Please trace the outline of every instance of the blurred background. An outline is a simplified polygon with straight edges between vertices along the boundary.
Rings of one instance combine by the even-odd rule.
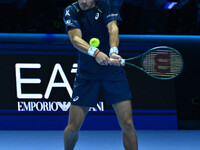
[[[200,34],[200,4],[199,0],[113,0],[116,5],[119,9],[124,22],[120,26],[120,34],[154,34],[187,35],[196,35]],[[70,4],[76,0],[0,0],[0,32],[7,33],[65,33],[64,25],[62,19],[63,13],[63,9]]]

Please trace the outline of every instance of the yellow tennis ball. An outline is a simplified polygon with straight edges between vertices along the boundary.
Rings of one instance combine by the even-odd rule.
[[[100,40],[97,38],[91,38],[89,42],[89,43],[92,47],[96,47],[97,48],[100,44]]]

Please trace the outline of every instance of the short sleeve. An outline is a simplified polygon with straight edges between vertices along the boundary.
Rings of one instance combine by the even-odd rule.
[[[65,24],[66,30],[68,33],[68,27],[79,28],[80,30],[80,26],[79,23],[77,19],[77,12],[75,8],[74,10],[72,6],[67,6],[69,7],[65,8],[63,16],[63,20]]]
[[[118,21],[122,21],[121,17],[120,16],[119,12],[117,8],[113,3],[112,0],[105,0],[105,4],[103,5],[105,5],[104,10],[104,21],[106,24],[110,23],[110,22],[115,20]]]

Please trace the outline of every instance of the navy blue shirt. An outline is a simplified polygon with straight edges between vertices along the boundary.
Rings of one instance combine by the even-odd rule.
[[[82,37],[85,41],[89,43],[90,38],[97,38],[100,40],[100,44],[98,48],[103,52],[109,56],[110,47],[109,42],[109,35],[108,31],[107,24],[114,20],[118,21],[122,21],[119,13],[117,9],[114,5],[111,0],[100,0],[96,2],[96,6],[94,8],[84,11],[81,10],[78,4],[78,2],[76,2],[64,9],[64,17],[63,17],[66,27],[67,32],[69,27],[78,28],[80,29],[82,33]],[[84,78],[93,79],[100,79],[98,78],[113,80],[119,80],[124,79],[125,75],[123,68],[124,67],[113,66],[107,65],[109,66],[102,66],[97,63],[94,57],[92,57],[79,51],[78,54],[79,58],[78,59],[78,71],[77,73],[80,77]]]

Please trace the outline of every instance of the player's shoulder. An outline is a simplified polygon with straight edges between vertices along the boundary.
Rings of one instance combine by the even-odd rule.
[[[65,8],[65,12],[66,11],[79,12],[80,10],[79,5],[78,7],[78,2],[75,2]]]
[[[107,8],[111,7],[112,3],[113,3],[112,0],[98,0],[97,3],[97,7],[102,10],[106,10]]]

